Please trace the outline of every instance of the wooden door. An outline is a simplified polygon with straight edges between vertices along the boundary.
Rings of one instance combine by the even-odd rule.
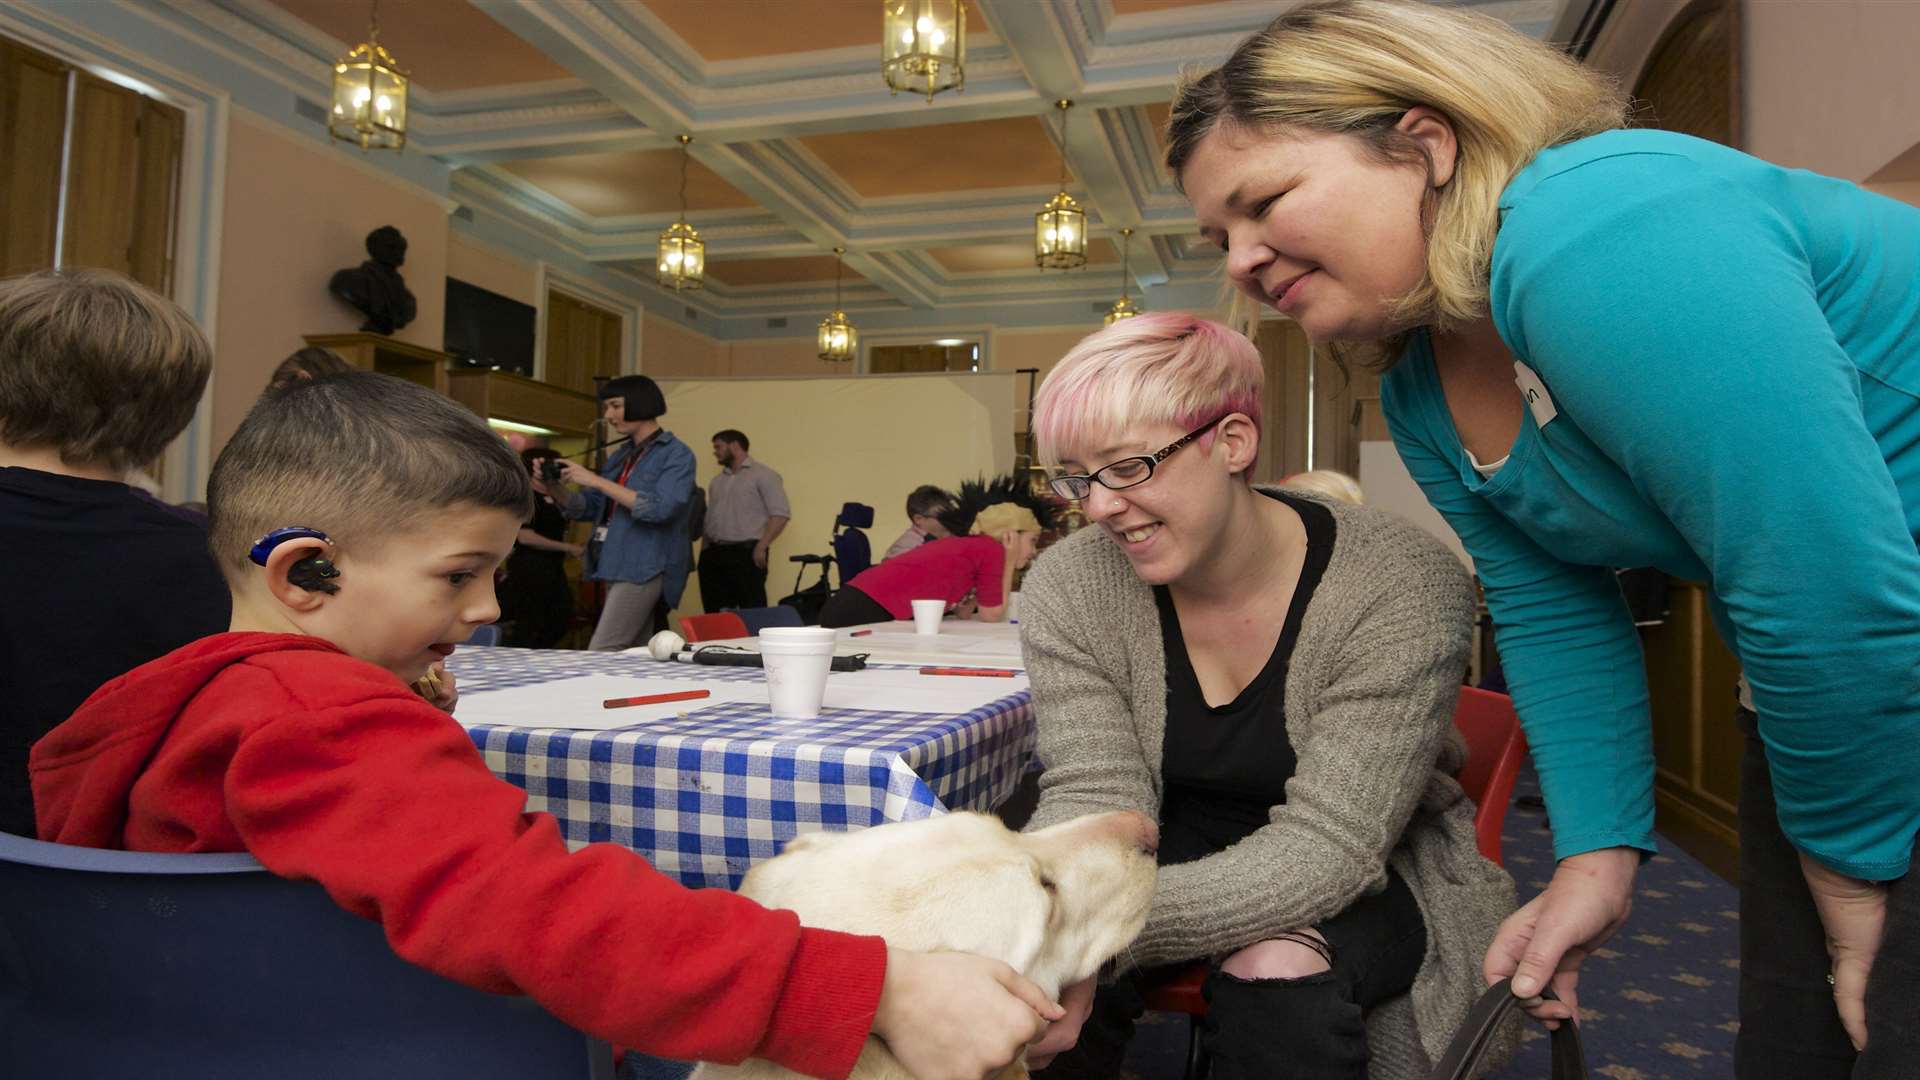
[[[543,381],[551,385],[590,394],[595,390],[595,375],[611,378],[621,374],[622,319],[619,314],[551,289],[547,297],[547,314]]]
[[[15,42],[0,39],[0,157],[5,159],[0,171],[0,276],[11,276],[55,266],[62,160],[66,131],[68,65]]]

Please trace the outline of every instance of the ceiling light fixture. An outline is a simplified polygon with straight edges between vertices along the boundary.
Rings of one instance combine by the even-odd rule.
[[[892,95],[904,90],[925,95],[930,105],[935,94],[947,90],[963,91],[965,79],[965,11],[962,0],[883,0],[883,75]]]
[[[690,134],[676,136],[680,146],[681,162],[679,196],[679,217],[659,236],[657,246],[657,277],[660,285],[677,291],[702,289],[704,282],[704,261],[705,245],[698,233],[686,220],[686,195]]]
[[[1135,231],[1131,228],[1123,228],[1119,231],[1122,238],[1122,271],[1121,275],[1122,295],[1106,314],[1102,324],[1109,326],[1117,321],[1137,316],[1142,312],[1128,297],[1130,272],[1129,249],[1131,236]]]
[[[833,250],[836,256],[835,297],[834,308],[818,326],[818,355],[820,359],[835,362],[853,361],[858,349],[858,331],[850,322],[841,307],[841,275],[845,248],[836,246]]]
[[[402,150],[406,141],[408,75],[385,48],[378,43],[377,0],[373,1],[367,40],[335,62],[328,130],[333,138],[358,144],[363,150],[378,149]]]
[[[1035,216],[1035,263],[1041,269],[1072,269],[1084,266],[1087,260],[1086,214],[1066,190],[1069,178],[1066,150],[1067,146],[1067,112],[1073,104],[1069,99],[1060,99],[1054,104],[1061,114],[1060,129],[1061,171],[1060,189]]]

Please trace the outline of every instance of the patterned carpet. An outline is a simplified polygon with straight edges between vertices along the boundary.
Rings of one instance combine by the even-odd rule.
[[[1608,1080],[1659,1080],[1731,1076],[1733,1039],[1737,1030],[1738,890],[1669,842],[1660,854],[1642,866],[1633,915],[1627,927],[1584,965],[1580,991],[1583,1042],[1591,1075]],[[1525,899],[1544,886],[1553,864],[1545,812],[1524,802],[1539,795],[1531,771],[1522,775],[1503,831],[1503,851]],[[1187,1024],[1185,1016],[1150,1014],[1140,1027],[1121,1080],[1179,1080],[1184,1070]],[[1490,1080],[1541,1080],[1549,1075],[1548,1040],[1543,1028],[1529,1027],[1518,1055]]]

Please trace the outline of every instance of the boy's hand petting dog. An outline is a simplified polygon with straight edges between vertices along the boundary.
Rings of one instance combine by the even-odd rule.
[[[1064,1015],[1048,1025],[1043,1035],[1028,1047],[1025,1060],[1028,1068],[1032,1071],[1046,1067],[1057,1055],[1073,1048],[1090,1013],[1097,986],[1097,977],[1090,977],[1062,988],[1060,1002]]]
[[[967,953],[889,949],[886,975],[872,1030],[916,1080],[983,1080],[1007,1066],[1064,1011],[1034,983],[1003,962]]]
[[[444,664],[437,662],[430,666],[425,675],[413,685],[414,690],[433,705],[449,713],[453,711],[458,699],[455,677],[445,669]]]

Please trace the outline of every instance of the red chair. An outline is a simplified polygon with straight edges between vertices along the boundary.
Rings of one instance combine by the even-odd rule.
[[[1502,866],[1501,831],[1526,748],[1525,739],[1509,696],[1471,687],[1460,688],[1453,721],[1466,743],[1469,758],[1457,777],[1466,795],[1476,803],[1475,822],[1478,848],[1484,857]],[[1186,1013],[1190,1018],[1187,1080],[1203,1080],[1210,1067],[1200,1043],[1201,1019],[1209,1009],[1201,991],[1209,966],[1198,962],[1167,970],[1143,989],[1147,1010]]]
[[[681,616],[681,634],[688,643],[750,637],[750,633],[741,617],[732,611],[718,613]]]

